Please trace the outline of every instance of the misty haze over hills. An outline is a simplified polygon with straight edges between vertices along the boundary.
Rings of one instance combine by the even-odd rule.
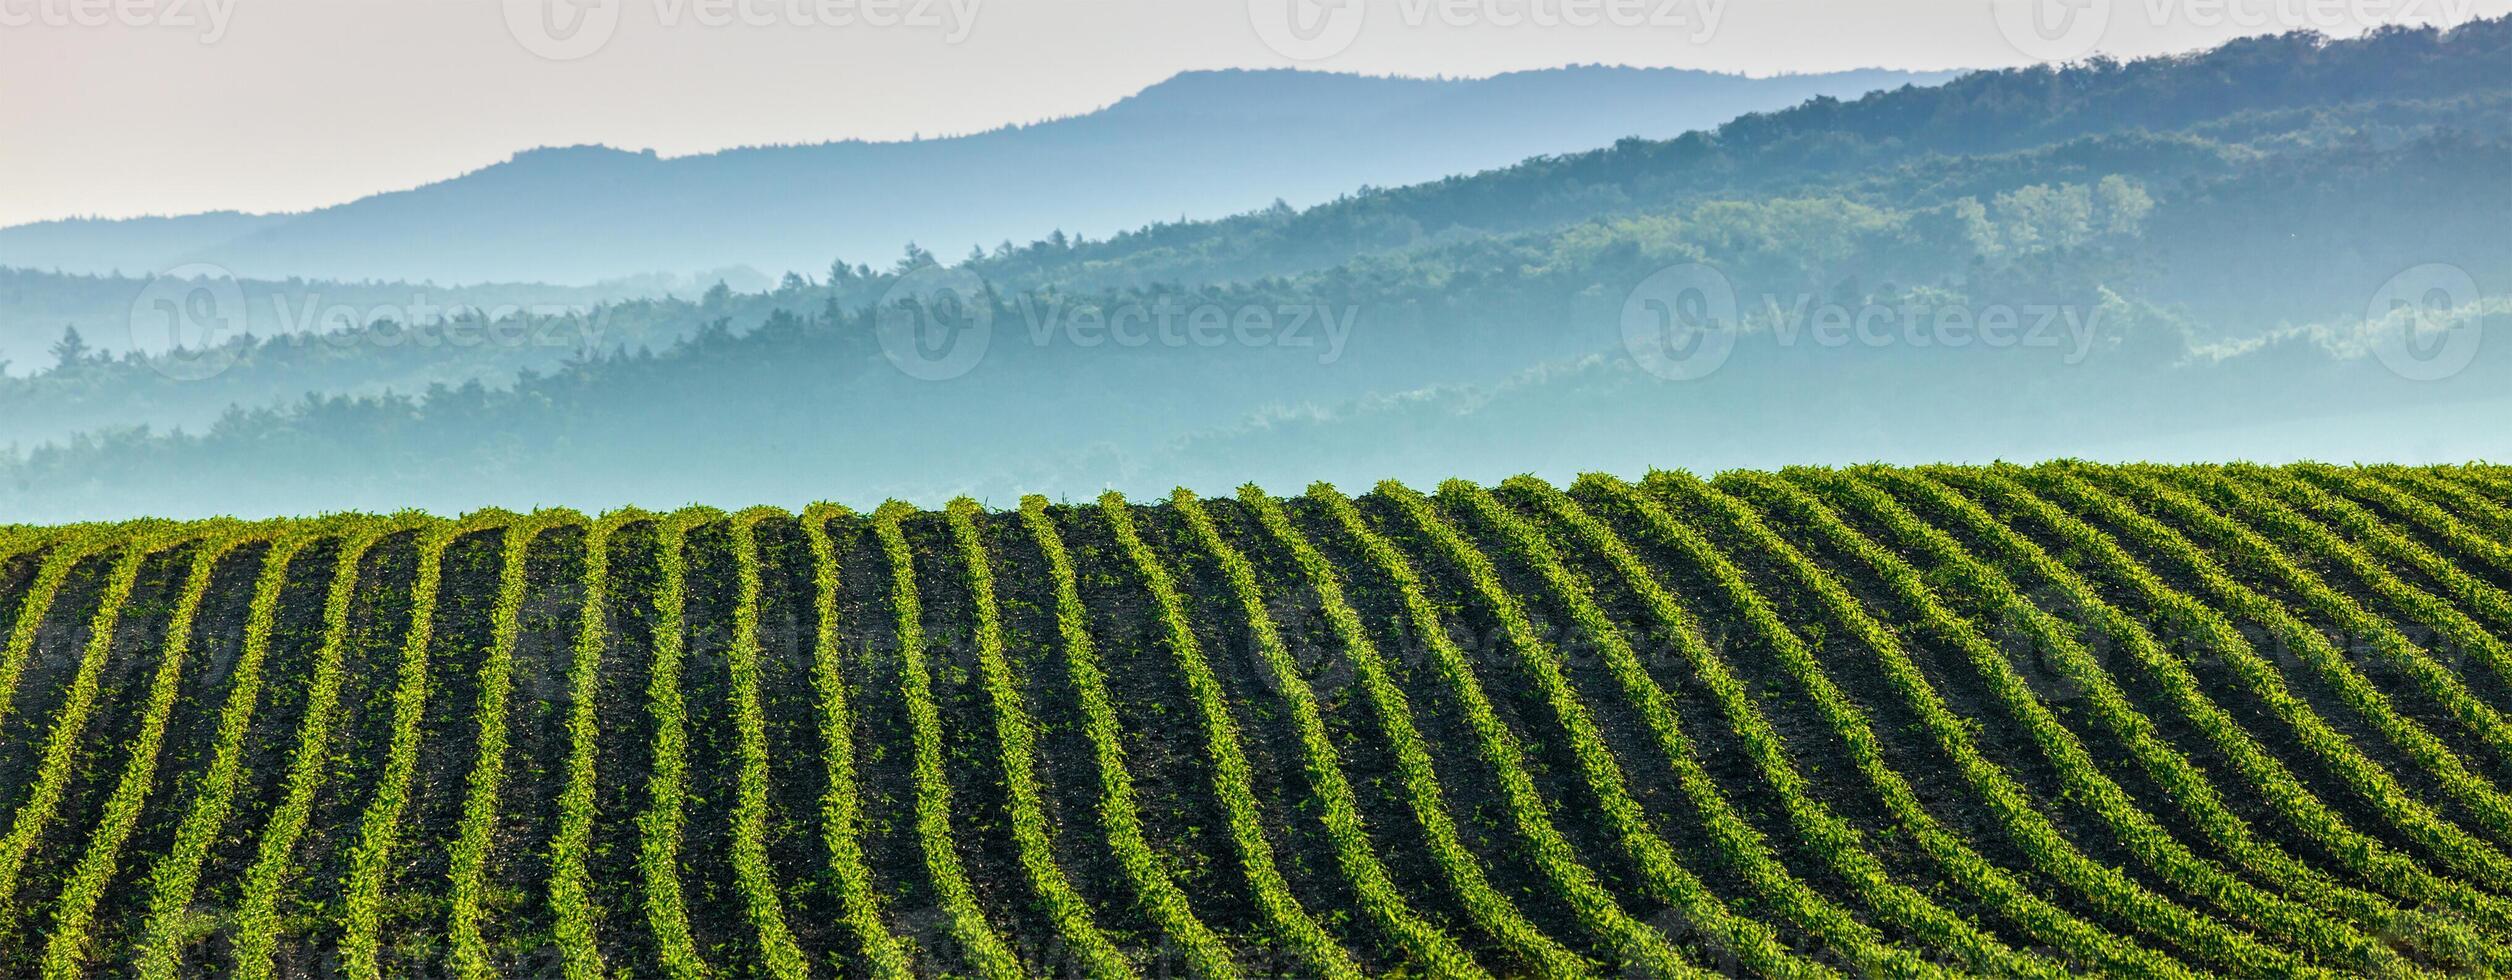
[[[674,159],[598,146],[535,149],[457,178],[295,215],[216,214],[124,220],[64,220],[0,229],[0,265],[83,273],[148,273],[203,261],[242,277],[467,283],[535,281],[580,286],[625,276],[747,265],[767,273],[824,271],[834,258],[884,263],[912,241],[949,259],[1003,241],[1029,242],[1057,231],[1094,237],[1178,217],[1215,217],[1283,202],[1311,205],[1368,185],[1401,185],[1511,164],[1532,156],[1590,149],[1624,137],[1664,138],[1820,96],[1854,98],[1869,91],[1944,81],[1951,73],[1868,71],[1756,78],[1672,69],[1574,67],[1463,80],[1368,77],[1290,70],[1188,72],[1093,113],[953,138],[746,148]]]
[[[591,350],[420,349],[393,329],[321,344],[230,343],[209,380],[170,381],[154,362],[89,356],[0,384],[0,416],[22,433],[0,465],[0,505],[51,518],[380,508],[881,500],[1226,488],[1240,481],[1494,478],[1515,472],[2064,456],[2448,459],[2502,454],[2512,380],[2512,245],[2499,224],[2512,195],[2512,19],[2336,40],[2305,34],[2253,38],[2189,56],[1996,71],[1844,101],[1820,99],[1660,141],[1634,139],[1476,174],[1078,241],[1061,235],[964,261],[923,252],[785,279],[770,290],[628,304],[524,326],[591,341]],[[1668,370],[1675,315],[1732,343],[1697,372]],[[1208,328],[1159,333],[1147,325],[1183,309]],[[956,302],[926,289],[958,281]]]

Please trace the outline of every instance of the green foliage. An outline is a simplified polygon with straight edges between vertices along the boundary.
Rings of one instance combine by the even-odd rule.
[[[1658,975],[2398,976],[2512,971],[2512,870],[2487,711],[2500,711],[2501,514],[2512,490],[2501,469],[2052,465],[1582,479],[1566,493],[1529,477],[1423,495],[1391,482],[1358,501],[1321,484],[1289,502],[1246,487],[1231,504],[1179,491],[1161,508],[1023,500],[1020,511],[810,508],[789,537],[780,511],[372,517],[0,528],[0,597],[13,680],[0,893],[8,902],[0,970],[59,979],[95,973],[282,975],[331,952],[353,977],[389,974],[385,935],[456,970],[496,973],[519,944],[549,942],[553,967],[580,978],[659,969],[679,975],[1166,974],[1389,972],[1449,977],[1597,975],[1600,965]],[[968,590],[974,732],[939,707],[932,588]],[[436,705],[445,609],[484,616],[465,703]],[[413,608],[373,678],[353,677],[360,608],[404,588]],[[1179,684],[1169,719],[1119,719],[1117,687],[1153,671]],[[1141,782],[1209,796],[1217,828],[1147,816]],[[692,642],[691,595],[729,602],[729,643]],[[1000,778],[1005,820],[963,818],[954,787]],[[502,861],[547,862],[546,896],[503,891]],[[497,536],[492,572],[449,568],[454,543]],[[1088,521],[1114,546],[1077,567],[1062,535]],[[584,563],[551,569],[547,534],[582,527]],[[646,676],[623,665],[632,620],[654,627]],[[385,546],[418,559],[410,578],[361,574]],[[1092,630],[1127,630],[1126,665],[1112,676]],[[680,683],[721,669],[722,704],[688,702]],[[419,840],[444,849],[442,877],[410,874]],[[895,732],[856,717],[863,700],[905,711]],[[657,564],[618,546],[627,529],[653,529]],[[524,697],[550,701],[549,732],[522,728]],[[1286,846],[1318,841],[1311,874],[1290,875]],[[777,674],[780,652],[809,650],[810,676]],[[501,916],[544,901],[548,926]],[[1052,633],[1015,658],[1019,629]],[[572,616],[525,615],[560,597]],[[723,540],[728,563],[691,565]],[[422,809],[427,786],[462,789]]]

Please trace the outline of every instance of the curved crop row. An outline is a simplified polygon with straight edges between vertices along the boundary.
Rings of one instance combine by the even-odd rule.
[[[210,763],[198,778],[171,849],[153,867],[146,887],[149,895],[135,971],[143,980],[170,980],[177,975],[190,928],[190,906],[198,888],[200,871],[232,808],[238,784],[244,776],[244,744],[265,680],[260,669],[269,652],[279,604],[293,558],[326,536],[355,532],[355,521],[344,519],[304,524],[274,541],[255,584],[241,651],[226,700],[222,705]]]
[[[972,500],[961,498],[948,505],[948,517],[977,617],[975,640],[980,675],[993,709],[997,750],[1003,767],[1012,831],[1022,868],[1063,942],[1080,957],[1088,973],[1095,978],[1132,977],[1135,971],[1095,924],[1086,903],[1054,860],[1049,826],[1035,769],[1037,730],[1007,665],[992,567],[976,525],[982,509]]]
[[[2447,707],[2455,718],[2501,759],[2512,760],[2512,719],[2471,692],[2457,674],[2434,659],[2431,653],[2350,596],[2339,593],[2322,575],[2302,568],[2276,541],[2299,543],[2297,553],[2348,571],[2385,601],[2410,611],[2501,679],[2512,669],[2502,644],[2447,604],[2405,583],[2326,528],[2283,504],[2215,472],[2203,470],[2176,481],[2193,501],[2201,493],[2209,493],[2225,504],[2215,514],[2242,514],[2241,522],[2199,521],[2212,532],[2231,531],[2230,539],[2300,596],[2307,610],[2342,628],[2351,637],[2364,640],[2415,681],[2420,691]],[[2148,473],[2121,469],[2121,478],[2157,486]],[[2312,498],[2311,488],[2303,488],[2302,496]]]
[[[1884,759],[1882,743],[1861,709],[1832,681],[1802,637],[1780,620],[1773,606],[1730,559],[1700,533],[1676,520],[1659,501],[1612,477],[1592,476],[1587,480],[1638,515],[1644,528],[1661,543],[1674,547],[1710,574],[1721,592],[1771,648],[1790,677],[1810,697],[1892,819],[1909,833],[1920,851],[1957,883],[2030,935],[2069,956],[2113,974],[2156,977],[2186,977],[2194,975],[2173,958],[2121,938],[2054,905],[2031,886],[1985,858],[1925,809],[1912,785]],[[1688,474],[1652,473],[1646,482],[1653,491],[1701,502],[1737,526],[1754,519],[1731,501],[1722,506],[1708,503],[1710,488]]]
[[[133,537],[112,564],[97,606],[89,620],[87,636],[76,672],[47,733],[29,797],[20,803],[10,820],[6,837],[0,837],[0,919],[16,919],[15,900],[21,869],[40,836],[50,827],[72,775],[74,755],[82,740],[88,718],[94,709],[104,665],[117,636],[118,623],[149,559],[189,544],[200,544],[202,533],[217,530],[213,528],[166,527]]]
[[[1379,495],[1391,501],[1464,577],[1468,585],[1498,623],[1525,676],[1532,678],[1553,719],[1568,739],[1582,781],[1594,797],[1626,858],[1638,868],[1654,897],[1672,903],[1717,945],[1755,972],[1774,977],[1818,977],[1838,975],[1828,967],[1796,957],[1767,924],[1737,916],[1683,865],[1630,793],[1620,763],[1613,757],[1587,708],[1564,676],[1558,653],[1546,645],[1487,557],[1455,531],[1420,494],[1391,480],[1378,486]],[[1496,509],[1479,489],[1455,482],[1442,488],[1443,495],[1463,498],[1488,521]],[[1715,789],[1692,802],[1705,808],[1717,806]]]
[[[1341,644],[1359,686],[1369,700],[1405,791],[1408,805],[1434,858],[1470,919],[1523,962],[1528,971],[1555,977],[1587,976],[1593,967],[1536,928],[1490,881],[1481,863],[1466,846],[1447,807],[1434,765],[1404,695],[1389,675],[1388,667],[1343,592],[1339,574],[1304,534],[1291,524],[1281,503],[1251,485],[1241,488],[1240,497],[1276,542],[1288,551],[1318,597],[1323,616]]]
[[[2485,841],[2446,821],[2288,688],[2278,667],[2264,659],[2228,618],[2192,594],[2166,587],[2151,569],[2132,558],[2117,544],[2095,532],[2074,515],[2053,507],[2053,528],[2127,578],[2150,603],[2174,615],[2173,621],[2200,633],[2249,698],[2275,715],[2321,763],[2405,834],[2461,872],[2498,889],[2512,882],[2512,861]],[[2209,594],[2248,606],[2253,603],[2219,566],[2151,518],[2068,473],[2043,469],[2030,474],[2038,487],[2103,520],[2125,539],[2150,546],[2174,559]]]
[[[2154,523],[2127,525],[2149,546],[2196,570],[2226,608],[2271,628],[2362,718],[2441,783],[2497,841],[2512,840],[2512,799],[2471,771],[2465,762],[2426,727],[2405,715],[2321,632],[2299,619],[2283,605],[2224,575],[2220,566],[2181,535]],[[2263,539],[2176,488],[2122,473],[2121,478],[2157,507],[2201,527],[2236,548],[2235,555],[2269,567],[2292,586],[2315,584],[2273,551]],[[2475,718],[2474,711],[2462,711],[2462,718]],[[2443,678],[2426,677],[2437,685]]]
[[[2512,510],[2462,483],[2448,479],[2429,469],[2394,465],[2368,467],[2357,472],[2391,490],[2385,496],[2385,501],[2424,503],[2439,507],[2463,521],[2481,524],[2479,530],[2500,535],[2512,535]],[[2512,572],[2512,568],[2499,563],[2494,556],[2487,559],[2500,571]]]
[[[507,713],[515,649],[519,641],[522,607],[528,585],[528,556],[534,540],[552,528],[583,521],[580,515],[551,511],[513,522],[504,532],[497,593],[492,608],[490,646],[477,673],[478,699],[474,714],[478,734],[456,841],[450,852],[447,927],[451,965],[455,975],[480,980],[498,975],[480,928],[486,865],[506,771],[506,750],[509,742]]]
[[[2174,710],[2200,732],[2242,780],[2241,790],[2272,802],[2271,811],[2344,867],[2405,900],[2439,899],[2500,927],[2512,905],[2440,876],[2348,825],[2197,687],[2186,666],[2166,653],[2146,627],[2096,595],[2084,579],[1974,503],[1925,477],[1896,471],[1859,471],[1848,478],[1863,483],[1886,483],[2001,553],[2009,566],[2025,568],[2056,590],[2162,688]],[[2464,963],[2500,968],[2509,965],[2500,947],[2458,924],[2348,886],[2254,835],[2194,763],[2159,738],[2153,721],[2133,704],[2105,668],[2066,626],[2018,592],[2013,581],[1920,525],[1916,517],[1879,506],[1874,511],[1889,523],[1907,523],[1939,562],[1963,569],[1993,603],[2028,628],[2050,661],[2085,698],[2096,720],[2125,744],[2143,771],[2176,800],[2209,841],[2268,881],[2315,904]],[[2053,510],[2038,499],[2010,504],[2052,524]]]
[[[758,552],[757,526],[775,512],[756,508],[734,516],[732,547],[736,567],[738,595],[727,660],[737,743],[738,769],[732,819],[731,865],[760,943],[763,970],[781,980],[809,977],[809,962],[788,928],[783,904],[768,856],[766,825],[768,817],[768,747],[759,689],[761,681],[760,596],[763,575]]]
[[[40,971],[45,980],[65,980],[80,974],[86,961],[94,913],[119,868],[121,852],[140,822],[155,775],[169,720],[175,706],[184,665],[192,654],[199,613],[218,563],[242,547],[268,539],[274,528],[271,524],[228,526],[208,536],[193,552],[163,640],[157,668],[151,677],[138,731],[130,745],[127,761],[79,860],[54,904]]]
[[[985,918],[964,871],[953,837],[951,787],[944,769],[941,723],[925,658],[921,604],[912,556],[899,521],[912,510],[902,504],[885,505],[873,516],[874,529],[890,562],[892,611],[895,615],[902,690],[910,721],[915,783],[915,829],[943,912],[972,969],[989,978],[1009,978],[1023,975],[1019,961]]]
[[[558,798],[558,827],[551,840],[548,898],[553,917],[553,935],[566,980],[601,980],[606,970],[596,939],[601,912],[594,903],[589,862],[595,821],[600,729],[595,705],[603,654],[610,636],[608,616],[610,544],[620,528],[652,519],[642,511],[626,510],[603,516],[585,531],[584,561],[578,582],[582,600],[568,674],[567,753],[565,785]],[[424,647],[418,662],[417,683],[424,685]],[[407,785],[406,766],[400,779],[394,785]],[[401,729],[397,719],[395,745],[398,750]],[[412,676],[405,658],[405,683]]]
[[[2395,607],[2412,611],[2418,619],[2454,645],[2455,651],[2474,651],[2477,659],[2499,682],[2512,682],[2512,649],[2451,602],[2489,620],[2495,630],[2512,630],[2512,599],[2500,589],[2483,582],[2389,526],[2363,508],[2289,472],[2245,466],[2233,469],[2239,479],[2320,516],[2321,520],[2346,531],[2354,540],[2351,544],[2322,529],[2304,534],[2313,552],[2349,570]],[[2446,592],[2449,602],[2405,581],[2373,560],[2375,556],[2394,565],[2413,569]],[[2459,554],[2479,556],[2502,550],[2498,544],[2461,535],[2450,542]],[[2437,528],[2447,537],[2459,530],[2452,521]]]
[[[1195,494],[1181,488],[1172,495],[1173,506],[1184,517],[1203,549],[1219,563],[1247,621],[1260,660],[1288,707],[1302,747],[1304,768],[1321,808],[1319,813],[1346,879],[1354,889],[1363,914],[1397,940],[1417,968],[1437,976],[1478,977],[1485,975],[1458,944],[1437,927],[1413,912],[1398,892],[1364,828],[1360,809],[1311,689],[1279,635],[1252,564],[1225,540]]]
[[[1192,971],[1207,978],[1236,978],[1238,971],[1220,938],[1194,915],[1183,893],[1170,878],[1146,840],[1139,807],[1119,737],[1119,723],[1090,634],[1073,566],[1042,497],[1030,496],[1022,500],[1022,518],[1046,560],[1056,591],[1056,614],[1065,660],[1100,776],[1100,818],[1108,830],[1108,842],[1149,917],[1181,949]]]
[[[1303,908],[1277,869],[1254,799],[1252,772],[1218,681],[1205,659],[1167,570],[1140,537],[1132,519],[1131,505],[1112,490],[1097,502],[1116,539],[1154,599],[1173,657],[1201,716],[1206,752],[1213,767],[1214,792],[1223,805],[1232,840],[1258,905],[1279,935],[1319,974],[1335,977],[1359,977],[1360,971],[1347,952]]]
[[[1581,863],[1573,846],[1553,823],[1549,808],[1529,770],[1518,740],[1496,713],[1462,650],[1455,645],[1413,566],[1384,536],[1369,527],[1350,500],[1324,483],[1311,487],[1309,497],[1322,505],[1371,562],[1395,584],[1406,613],[1445,682],[1461,704],[1479,755],[1495,770],[1513,826],[1539,870],[1589,930],[1606,942],[1629,967],[1667,977],[1707,975],[1704,969],[1686,960],[1663,933],[1632,917],[1603,886],[1594,870]]]
[[[706,976],[711,971],[694,943],[680,880],[679,857],[686,820],[687,772],[687,717],[680,681],[686,641],[684,617],[687,581],[686,539],[691,528],[719,519],[721,513],[707,508],[690,508],[671,514],[660,523],[657,548],[660,573],[647,698],[653,725],[652,768],[647,781],[647,808],[640,815],[639,867],[646,894],[645,911],[663,969],[679,980]]]
[[[1744,686],[1705,639],[1699,623],[1614,532],[1567,495],[1530,476],[1508,480],[1503,488],[1527,497],[1553,525],[1571,533],[1604,558],[1645,607],[1655,636],[1670,641],[1707,689],[1733,735],[1743,743],[1760,779],[1776,796],[1793,832],[1824,860],[1827,871],[1849,886],[1875,915],[1926,940],[1933,949],[1978,972],[2004,975],[2054,977],[2063,973],[2054,963],[2022,955],[1970,922],[1936,904],[1928,895],[1893,879],[1856,829],[1812,795],[1812,789],[1771,722],[1747,696]],[[1573,612],[1616,662],[1637,657],[1610,622],[1587,628],[1590,612]],[[1634,696],[1650,714],[1664,710],[1666,694],[1653,685]],[[1577,605],[1593,611],[1594,600],[1579,595]]]
[[[1906,949],[1888,944],[1883,936],[1819,894],[1783,866],[1759,831],[1746,822],[1703,767],[1692,740],[1682,731],[1670,705],[1670,695],[1647,674],[1623,634],[1588,595],[1587,585],[1568,569],[1549,541],[1525,518],[1501,506],[1489,492],[1460,481],[1443,486],[1441,496],[1461,501],[1478,519],[1499,529],[1511,549],[1533,568],[1603,660],[1621,695],[1639,713],[1658,749],[1675,772],[1678,788],[1700,813],[1719,854],[1737,870],[1760,899],[1838,951],[1864,972],[1875,975],[1931,975],[1943,972]],[[1556,663],[1544,663],[1538,673],[1540,684],[1567,693]],[[1513,634],[1529,631],[1522,612],[1511,607],[1504,622]],[[1476,579],[1487,578],[1487,570],[1476,570]],[[1522,651],[1537,649],[1522,642]],[[1558,650],[1547,654],[1558,661]]]
[[[1946,705],[1891,631],[1875,620],[1831,573],[1817,565],[1721,488],[1706,487],[1711,505],[1728,511],[1757,552],[1775,561],[1872,654],[1896,693],[1917,715],[1928,738],[1948,757],[1975,800],[1985,804],[2027,860],[2048,877],[2071,888],[2115,918],[2221,968],[2252,975],[2305,975],[2317,972],[2308,963],[2158,894],[2121,870],[2093,860],[2064,835],[2022,784],[1980,751],[1973,730]],[[1801,508],[1796,516],[1820,523],[1821,507]]]
[[[1779,478],[1757,477],[1747,481],[1779,497],[1815,531],[1877,572],[1901,604],[1915,611],[1931,631],[1960,651],[2007,714],[2019,722],[2057,775],[2067,799],[2094,814],[2128,850],[2163,879],[2262,932],[2291,941],[2319,960],[2352,971],[2397,974],[2410,969],[2397,953],[2317,909],[2257,888],[2217,863],[2193,852],[2098,766],[2091,753],[1974,623],[1956,615],[1938,598],[1938,589],[1907,561],[1840,519],[1830,506]],[[1827,486],[1901,535],[1898,549],[1925,556],[1946,585],[1965,593],[2002,601],[1999,610],[2028,623],[2038,614],[1999,576],[1969,559],[1947,536],[1920,527],[1908,512],[1868,486],[1834,481]],[[2167,779],[2174,768],[2163,756],[2180,762],[2181,811],[2218,835],[2213,845],[2267,867],[2268,848],[2258,844],[2179,757],[2150,741],[2131,745],[2145,749],[2139,761]]]
[[[2454,486],[2439,486],[2434,492],[2451,501],[2449,510],[2418,495],[2438,483],[2421,473],[2389,469],[2357,470],[2313,464],[2297,464],[2290,470],[2302,478],[2355,499],[2372,503],[2399,514],[2440,541],[2453,557],[2475,561],[2501,574],[2512,574],[2512,549],[2488,536],[2485,530],[2470,526],[2470,520],[2487,521],[2480,508],[2488,505]],[[2500,621],[2503,615],[2491,600],[2481,606],[2498,619],[2497,628],[2512,629],[2512,625]],[[2421,556],[2410,561],[2426,574],[2436,574]],[[2453,513],[2454,509],[2469,516],[2469,521]],[[2497,528],[2512,528],[2512,524],[2495,524]]]
[[[122,537],[122,525],[88,525],[74,530],[47,551],[24,599],[5,648],[0,650],[0,723],[4,723],[15,702],[17,684],[31,654],[42,622],[49,616],[62,587],[80,564],[106,551],[130,546]]]
[[[282,928],[277,905],[293,869],[296,845],[330,772],[330,735],[338,720],[334,712],[345,677],[343,666],[350,623],[350,609],[363,559],[385,536],[417,526],[418,518],[372,522],[356,530],[338,550],[323,609],[323,631],[310,677],[295,749],[286,773],[284,799],[264,824],[254,863],[247,872],[235,917],[232,970],[237,977],[259,980],[273,975],[271,960]]]
[[[821,820],[830,876],[845,922],[878,980],[905,980],[915,974],[904,948],[881,920],[879,902],[861,846],[861,825],[856,785],[852,714],[840,665],[841,647],[838,628],[840,573],[836,549],[827,529],[829,522],[853,516],[842,507],[825,503],[805,510],[801,522],[812,559],[816,623],[813,640],[814,682],[819,701],[819,729],[823,744],[826,789],[821,804]]]
[[[375,793],[361,816],[343,887],[340,952],[343,972],[356,980],[380,980],[380,949],[384,894],[400,832],[400,819],[408,803],[420,747],[420,727],[428,695],[428,668],[446,552],[453,542],[469,534],[505,526],[507,515],[480,515],[458,523],[434,522],[422,528],[417,538],[411,616],[404,633],[392,701],[391,730]]]

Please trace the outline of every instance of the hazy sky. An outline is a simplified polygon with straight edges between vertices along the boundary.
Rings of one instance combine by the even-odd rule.
[[[2308,26],[2347,35],[2375,22],[2449,23],[2512,9],[2512,0],[2132,0],[2100,7],[2104,0],[0,0],[0,225],[70,215],[303,209],[455,175],[535,145],[595,142],[678,155],[744,144],[937,135],[1090,110],[1179,71],[1199,68],[1295,66],[1368,73],[1475,75],[1586,62],[1690,67],[1762,74],[1872,66],[1923,69],[2006,65],[2101,51],[2126,56],[2190,49],[2237,35]]]

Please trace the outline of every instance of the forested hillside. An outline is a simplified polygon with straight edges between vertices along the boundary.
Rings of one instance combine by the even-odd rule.
[[[349,367],[370,340],[318,357],[238,343],[213,381],[184,386],[135,361],[0,383],[0,399],[30,426],[0,470],[0,494],[31,515],[278,513],[346,506],[606,505],[619,501],[864,499],[1231,485],[1243,478],[1426,479],[1682,459],[1706,466],[1771,466],[1791,461],[2033,458],[2100,447],[2123,458],[2318,457],[2452,460],[2507,451],[2501,427],[2440,422],[2503,417],[2511,364],[2502,341],[2512,250],[2495,217],[2512,211],[2512,20],[2439,31],[2387,30],[2343,42],[2302,35],[2246,40],[2185,57],[1994,72],[1847,101],[1821,100],[1666,141],[1642,141],[1298,209],[1152,226],[1097,242],[1062,235],[957,261],[915,248],[890,263],[842,262],[769,291],[606,307],[622,331],[600,354],[518,378],[422,391],[424,360],[392,395]],[[1667,371],[1632,329],[1666,299],[1653,293],[1671,269],[1733,299],[1711,313],[1734,346],[1697,378]],[[638,463],[659,444],[684,466]],[[239,405],[210,425],[208,405]]]
[[[214,263],[239,276],[472,283],[521,280],[580,285],[629,276],[747,265],[773,275],[824,268],[834,256],[889,255],[911,240],[947,255],[1062,231],[1098,237],[1156,220],[1227,215],[1280,200],[1312,205],[1365,185],[1400,185],[1514,163],[1529,156],[1585,150],[1624,137],[1664,138],[1819,96],[1856,98],[1870,91],[1943,81],[1950,73],[1871,70],[1758,78],[1671,69],[1577,66],[1471,79],[1417,79],[1287,71],[1188,72],[1087,114],[971,134],[902,141],[747,147],[678,158],[598,146],[536,148],[472,173],[299,214],[60,222],[0,230],[0,264],[75,271],[158,271],[189,262]]]
[[[1235,496],[917,507],[514,513],[0,527],[0,971],[25,976],[563,975],[972,976],[2398,976],[2512,971],[2512,727],[2512,472],[2504,469],[2058,465],[1824,469],[1471,484]]]

